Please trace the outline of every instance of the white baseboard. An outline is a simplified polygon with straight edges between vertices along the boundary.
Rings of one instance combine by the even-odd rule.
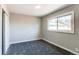
[[[73,51],[69,49],[57,44],[45,39],[43,39],[43,40],[48,42],[52,44],[61,48],[70,52],[74,54],[79,55],[79,53]]]
[[[10,42],[10,45],[13,44],[24,42],[35,41],[36,40],[40,40],[38,39],[32,39],[30,40],[20,41],[14,42]]]

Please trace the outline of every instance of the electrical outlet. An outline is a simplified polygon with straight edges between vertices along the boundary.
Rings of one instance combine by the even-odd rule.
[[[79,51],[79,49],[77,48],[75,48],[75,51]]]

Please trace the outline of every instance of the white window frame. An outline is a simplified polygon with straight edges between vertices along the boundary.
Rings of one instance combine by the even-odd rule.
[[[50,31],[62,32],[67,33],[74,33],[74,11],[69,11],[71,12],[63,13],[63,14],[52,17],[50,17],[46,20],[49,20],[47,22],[50,20],[54,19],[52,18],[57,18],[57,30],[48,30],[48,23],[47,26],[47,30]],[[58,30],[58,18],[63,16],[67,16],[65,15],[72,15],[71,22],[71,30]]]

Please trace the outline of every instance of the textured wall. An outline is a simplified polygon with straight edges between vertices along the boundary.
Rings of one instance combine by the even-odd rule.
[[[39,38],[40,32],[40,19],[36,17],[30,16],[21,15],[17,14],[11,14],[10,21],[10,44],[16,43],[29,41],[36,40]]]
[[[55,13],[50,14],[47,16],[43,17],[42,22],[42,32],[43,38],[44,38],[51,42],[59,45],[63,47],[68,49],[77,53],[79,53],[79,51],[76,51],[75,48],[78,48],[79,50],[79,5],[73,5],[71,6],[70,6],[55,12]],[[75,33],[73,34],[66,33],[60,32],[48,31],[47,28],[47,18],[59,15],[66,12],[72,11],[73,10],[75,14],[75,20],[74,18],[75,22]]]

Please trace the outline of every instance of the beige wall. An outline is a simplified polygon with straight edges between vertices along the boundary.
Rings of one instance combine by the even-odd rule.
[[[10,44],[16,43],[29,41],[36,40],[39,38],[40,32],[40,19],[36,17],[30,16],[21,15],[17,14],[11,14],[10,21]]]
[[[70,6],[61,10],[57,11],[54,13],[50,14],[47,16],[43,17],[42,22],[42,32],[43,38],[50,42],[54,43],[69,50],[75,53],[79,53],[79,51],[75,51],[78,50],[75,48],[78,48],[79,50],[79,5],[73,5],[71,6]],[[47,18],[55,16],[66,12],[72,11],[73,10],[75,14],[75,20],[74,18],[75,22],[75,33],[73,34],[63,33],[59,32],[49,31],[47,29]]]

